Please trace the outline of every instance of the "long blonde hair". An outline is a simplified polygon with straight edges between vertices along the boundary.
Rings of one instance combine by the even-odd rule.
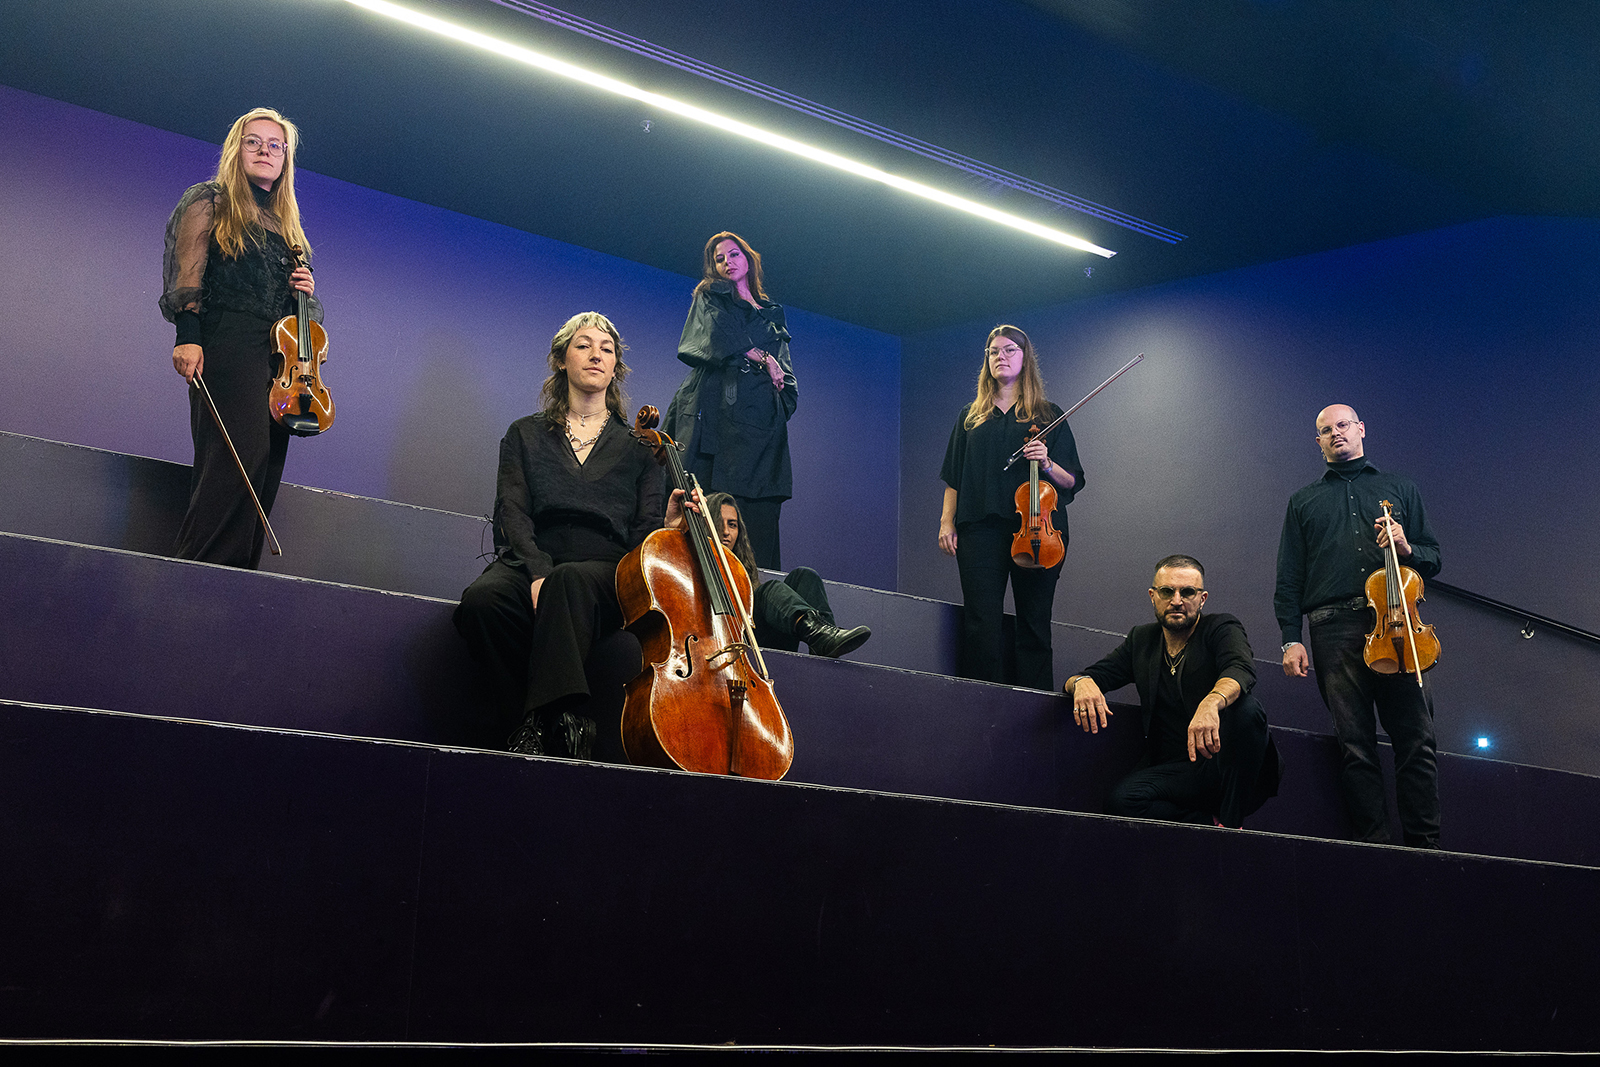
[[[222,189],[213,217],[213,235],[225,255],[237,257],[244,253],[247,240],[258,240],[261,229],[274,228],[289,246],[299,245],[309,258],[311,248],[302,228],[294,187],[294,159],[298,142],[298,128],[273,108],[254,108],[236,120],[224,142],[215,181]],[[242,162],[242,143],[246,124],[261,119],[272,121],[283,130],[286,143],[283,168],[270,192],[266,209],[277,226],[267,227],[257,206]]]
[[[624,409],[626,399],[621,386],[630,372],[621,355],[627,348],[618,330],[608,318],[599,312],[585,312],[572,316],[552,338],[548,359],[551,374],[545,381],[541,389],[542,409],[553,432],[565,433],[567,415],[570,410],[570,398],[565,361],[566,352],[579,329],[598,328],[609,334],[615,344],[616,360],[614,375],[606,390],[605,404],[625,429],[631,425]]]
[[[1035,351],[1026,333],[1018,327],[1003,324],[994,328],[988,336],[978,378],[975,398],[964,421],[965,428],[970,430],[989,419],[1000,386],[990,370],[988,349],[996,337],[1003,335],[1018,344],[1025,356],[1019,383],[1019,395],[1011,413],[1019,423],[1046,417],[1048,402],[1043,379],[1039,369]]]

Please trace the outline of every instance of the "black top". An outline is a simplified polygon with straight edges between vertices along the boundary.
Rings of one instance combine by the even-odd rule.
[[[203,182],[188,189],[173,212],[166,227],[163,266],[163,293],[158,304],[164,317],[178,327],[177,344],[199,343],[199,315],[213,309],[246,313],[270,322],[297,312],[299,301],[289,279],[295,261],[283,237],[273,228],[278,223],[267,209],[267,191],[251,186],[265,226],[247,236],[244,254],[238,257],[225,256],[213,237],[214,212],[224,192],[216,182]],[[323,318],[322,306],[314,296],[307,300],[311,319],[321,322]]]
[[[1059,406],[1046,402],[1046,411],[1036,419],[1022,422],[993,408],[990,418],[969,430],[964,427],[970,404],[963,408],[951,433],[941,471],[941,479],[957,492],[956,525],[980,521],[994,516],[1016,519],[1015,490],[1029,480],[1029,464],[1021,459],[1008,470],[1003,469],[1008,457],[1024,445],[1030,425],[1042,428],[1063,414]],[[1051,462],[1071,472],[1076,480],[1072,490],[1055,485],[1058,505],[1051,522],[1067,543],[1067,530],[1064,510],[1084,484],[1084,475],[1069,424],[1064,422],[1044,437]]]
[[[1152,764],[1187,760],[1187,728],[1199,704],[1223,676],[1234,680],[1245,694],[1251,691],[1256,679],[1248,637],[1241,622],[1233,615],[1202,613],[1184,649],[1176,677],[1179,699],[1174,700],[1171,687],[1161,684],[1171,679],[1163,655],[1165,648],[1162,626],[1154,622],[1133,627],[1121,645],[1084,672],[1107,694],[1130,683],[1136,684],[1142,709],[1144,729]]]
[[[663,511],[662,476],[650,449],[633,437],[615,418],[609,418],[585,463],[579,464],[564,433],[552,431],[542,411],[513,422],[501,443],[494,520],[494,539],[499,560],[522,569],[531,579],[548,576],[557,562],[539,543],[540,536],[556,527],[563,528],[563,544],[573,544],[572,530],[593,532],[588,558],[619,559],[661,525]]]
[[[695,296],[680,338],[679,359],[692,368],[668,407],[663,429],[688,451],[685,466],[701,480],[705,491],[722,491],[746,498],[789,499],[792,494],[792,474],[786,424],[797,408],[798,390],[788,348],[789,336],[782,306],[767,300],[756,308],[738,297],[730,281],[717,281]],[[748,358],[750,348],[760,349],[775,357],[784,375],[783,389],[775,388],[765,368]]]
[[[1377,545],[1373,524],[1383,514],[1378,502],[1389,499],[1393,518],[1402,527],[1414,554],[1400,562],[1415,569],[1425,580],[1440,572],[1440,547],[1429,525],[1416,485],[1401,475],[1383,472],[1362,458],[1329,465],[1322,478],[1295,492],[1288,505],[1278,552],[1275,610],[1284,644],[1301,641],[1301,615],[1318,607],[1363,596],[1367,576],[1385,566],[1385,551]]]

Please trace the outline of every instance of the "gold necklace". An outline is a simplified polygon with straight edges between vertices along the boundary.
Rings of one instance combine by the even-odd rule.
[[[1181,666],[1186,653],[1186,646],[1175,657],[1163,648],[1163,652],[1164,662],[1169,670],[1169,675],[1175,676]]]

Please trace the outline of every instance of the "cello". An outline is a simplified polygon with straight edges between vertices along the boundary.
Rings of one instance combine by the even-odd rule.
[[[324,326],[310,319],[307,293],[297,289],[298,314],[284,317],[276,322],[272,332],[274,353],[281,361],[269,391],[269,406],[273,419],[295,436],[311,436],[325,431],[332,425],[335,415],[333,399],[320,379],[320,365],[326,360],[328,341]],[[307,266],[303,248],[297,244],[290,248],[296,258],[296,266]]]
[[[1381,674],[1414,673],[1419,687],[1423,686],[1422,673],[1436,665],[1440,648],[1433,626],[1423,624],[1417,613],[1417,602],[1424,599],[1422,578],[1416,570],[1400,565],[1392,534],[1391,502],[1384,500],[1379,502],[1383,510],[1382,521],[1390,533],[1384,569],[1375,571],[1366,579],[1365,592],[1368,603],[1376,612],[1375,628],[1366,636],[1363,656],[1368,667]]]
[[[1029,480],[1016,488],[1014,501],[1019,517],[1019,529],[1013,538],[1011,553],[1013,562],[1019,566],[1031,569],[1047,569],[1059,565],[1064,559],[1064,546],[1060,533],[1054,529],[1051,517],[1056,507],[1057,495],[1055,488],[1048,480],[1041,482],[1038,460],[1029,460]],[[1034,440],[1039,434],[1039,428],[1034,424],[1028,431],[1028,441]]]
[[[630,763],[769,780],[781,780],[793,761],[793,739],[753,632],[751,578],[723,545],[710,517],[685,506],[685,528],[655,530],[617,565],[616,587],[625,627],[639,639],[642,651],[642,672],[626,684],[622,723],[623,747]],[[682,467],[677,443],[657,429],[659,411],[647,405],[638,414],[632,435],[651,447],[666,467],[671,488],[684,490],[686,501],[698,498],[698,484]]]

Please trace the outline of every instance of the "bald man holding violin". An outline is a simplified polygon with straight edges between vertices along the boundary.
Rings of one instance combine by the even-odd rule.
[[[1364,591],[1367,575],[1385,567],[1384,555],[1391,540],[1400,563],[1431,579],[1440,570],[1440,553],[1415,484],[1403,476],[1376,468],[1364,455],[1365,425],[1351,406],[1334,403],[1316,416],[1316,438],[1326,463],[1323,475],[1291,496],[1280,540],[1275,608],[1283,639],[1281,664],[1287,677],[1305,677],[1314,661],[1319,690],[1332,716],[1341,751],[1340,781],[1356,840],[1389,843],[1388,812],[1378,755],[1374,709],[1394,747],[1399,814],[1406,846],[1439,848],[1440,822],[1432,694],[1424,675],[1378,673],[1366,664],[1363,651],[1375,618]],[[1302,614],[1310,621],[1310,658],[1302,641]],[[1392,503],[1393,527],[1384,523],[1382,501]]]

